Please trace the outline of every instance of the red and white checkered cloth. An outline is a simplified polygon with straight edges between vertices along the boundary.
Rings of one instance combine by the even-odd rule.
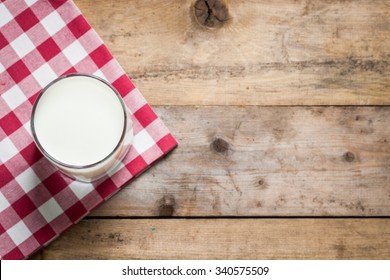
[[[2,259],[24,259],[54,239],[115,193],[154,162],[175,147],[177,143],[170,133],[126,75],[123,70],[107,49],[103,42],[87,22],[73,2],[64,0],[11,0],[0,2],[0,233],[0,255]],[[79,183],[63,176],[39,153],[32,139],[29,121],[33,103],[41,89],[51,81],[59,76],[73,72],[79,72],[97,75],[107,80],[119,91],[132,114],[134,125],[134,143],[129,153],[115,173],[99,185]]]

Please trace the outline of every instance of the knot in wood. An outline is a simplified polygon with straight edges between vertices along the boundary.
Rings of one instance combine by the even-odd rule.
[[[355,155],[351,152],[346,152],[343,156],[344,160],[347,162],[353,162],[355,159]]]
[[[229,143],[223,139],[221,138],[216,138],[211,144],[212,149],[217,152],[220,153],[226,153],[229,149]]]
[[[264,185],[264,180],[263,179],[259,179],[258,182],[259,187],[260,186]]]
[[[197,0],[194,5],[195,18],[199,24],[206,27],[211,28],[221,27],[229,18],[229,12],[227,7],[224,1],[220,0]]]

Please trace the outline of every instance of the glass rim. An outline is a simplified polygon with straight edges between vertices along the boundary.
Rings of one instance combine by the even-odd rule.
[[[55,163],[56,165],[68,168],[75,169],[85,169],[90,168],[96,166],[110,158],[121,146],[125,138],[127,130],[128,120],[127,108],[121,96],[117,90],[108,82],[102,78],[91,74],[81,73],[72,73],[70,74],[63,75],[53,80],[42,89],[39,94],[33,105],[31,114],[30,125],[33,138],[40,151],[44,154],[43,155]],[[41,144],[36,133],[34,125],[34,121],[36,109],[38,105],[40,99],[44,94],[50,86],[64,79],[81,76],[91,78],[103,83],[109,87],[117,97],[121,105],[123,110],[124,120],[124,124],[122,132],[117,144],[111,152],[106,156],[102,159],[96,162],[84,165],[77,165],[65,163],[55,158],[49,154]]]

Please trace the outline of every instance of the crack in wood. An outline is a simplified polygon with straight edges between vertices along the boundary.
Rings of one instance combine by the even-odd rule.
[[[165,66],[161,68],[155,67],[146,71],[128,73],[134,79],[143,79],[174,76],[179,76],[183,78],[190,78],[197,79],[205,77],[216,77],[223,76],[238,77],[245,76],[252,73],[258,73],[262,71],[270,71],[274,70],[290,72],[294,69],[301,71],[312,68],[321,68],[329,74],[329,69],[336,69],[338,77],[343,76],[352,75],[356,72],[362,71],[365,72],[372,72],[384,75],[390,67],[390,55],[389,58],[381,60],[358,58],[335,59],[320,61],[315,60],[301,61],[291,61],[287,63],[278,62],[262,63],[255,64],[244,66],[208,66],[202,67],[191,64],[191,68],[182,68]]]

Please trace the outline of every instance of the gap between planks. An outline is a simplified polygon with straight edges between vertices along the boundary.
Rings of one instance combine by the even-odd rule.
[[[163,216],[159,217],[153,216],[144,216],[140,217],[134,216],[97,216],[88,216],[82,219],[89,220],[142,220],[146,219],[165,220],[190,220],[188,219],[198,220],[226,219],[232,220],[237,219],[262,219],[266,220],[273,219],[277,220],[282,219],[322,219],[327,220],[336,219],[346,219],[344,220],[353,219],[390,219],[390,215],[384,216],[314,216],[316,217],[310,216]]]

